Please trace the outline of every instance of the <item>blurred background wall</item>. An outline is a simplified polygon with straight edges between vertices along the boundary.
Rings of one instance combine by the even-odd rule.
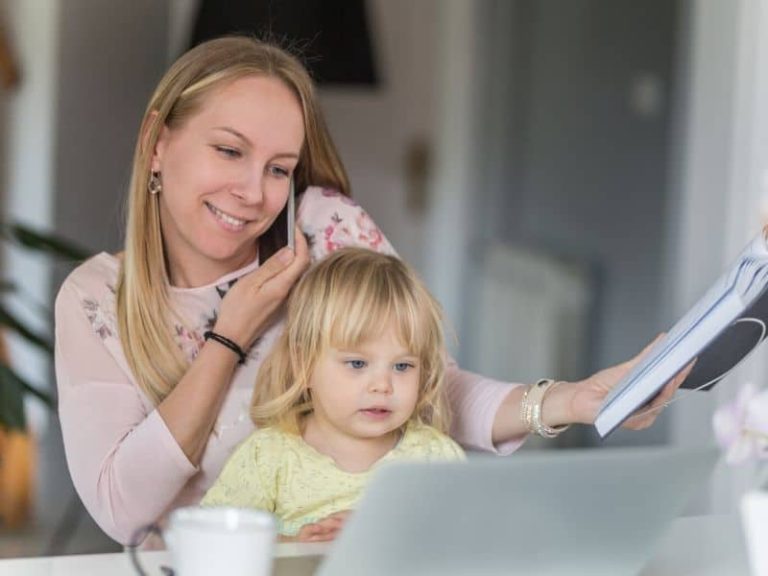
[[[453,352],[465,367],[504,379],[526,381],[543,375],[574,379],[633,355],[693,302],[761,223],[759,208],[765,200],[768,123],[758,103],[768,96],[766,70],[768,23],[758,0],[570,0],[365,0],[364,5],[377,75],[374,84],[321,83],[320,92],[329,125],[349,172],[354,193],[403,256],[421,271],[442,303],[459,340]],[[0,174],[3,216],[59,232],[95,252],[120,250],[123,202],[138,125],[151,90],[171,60],[188,46],[200,4],[197,0],[0,0],[0,18],[23,75],[17,87],[0,92]],[[41,449],[34,520],[19,534],[0,534],[0,556],[116,550],[81,510],[69,480],[55,418],[33,402],[28,409]],[[611,445],[711,443],[710,419],[713,407],[737,388],[727,385],[674,406],[648,432],[612,436]],[[65,271],[7,248],[2,261],[4,275],[22,282],[33,300],[50,304]],[[54,388],[49,364],[19,342],[12,342],[13,361],[35,382]],[[738,491],[739,479],[723,471],[699,508],[727,508]],[[764,355],[754,357],[731,380],[764,379]],[[575,429],[561,439],[560,446],[596,444],[588,429]],[[9,297],[14,308],[32,318],[29,303]]]

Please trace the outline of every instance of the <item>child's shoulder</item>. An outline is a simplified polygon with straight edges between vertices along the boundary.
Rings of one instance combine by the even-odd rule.
[[[300,437],[275,427],[264,427],[256,430],[247,438],[243,441],[238,450],[244,450],[250,453],[262,456],[272,453],[282,454],[287,448],[295,446],[300,441]]]
[[[407,454],[430,459],[461,459],[465,457],[463,449],[451,438],[434,427],[419,423],[410,423],[407,428],[399,447]]]

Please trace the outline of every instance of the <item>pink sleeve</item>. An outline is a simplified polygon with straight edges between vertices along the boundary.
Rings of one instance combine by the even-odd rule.
[[[362,247],[388,254],[395,254],[393,247],[373,220],[363,208],[352,199],[341,194],[335,190],[315,187],[309,187],[303,195],[297,214],[297,221],[309,242],[311,260],[316,261],[340,248],[354,246]]]
[[[525,442],[527,434],[495,446],[492,440],[492,429],[495,417],[500,405],[509,392],[520,384],[510,384],[494,380],[469,372],[461,370],[455,362],[450,358],[446,371],[446,382],[449,402],[453,415],[450,435],[465,448],[493,452],[500,455],[508,455],[515,451]]]
[[[95,332],[73,287],[65,282],[56,300],[56,343],[55,358],[61,427],[69,470],[76,489],[86,508],[99,525],[110,537],[124,544],[128,543],[136,529],[157,520],[197,469],[185,456],[156,410],[148,410],[136,387],[105,344],[104,336]]]
[[[339,248],[347,246],[360,246],[395,255],[393,247],[369,215],[353,200],[333,190],[311,187],[306,190],[299,207],[298,220],[303,231],[309,240],[312,260],[317,260]],[[461,370],[453,360],[449,360],[446,375],[449,403],[453,414],[452,437],[467,448],[494,452],[500,454],[508,454],[516,450],[525,441],[525,436],[495,446],[492,441],[492,429],[497,410],[505,397],[516,385],[500,382]]]

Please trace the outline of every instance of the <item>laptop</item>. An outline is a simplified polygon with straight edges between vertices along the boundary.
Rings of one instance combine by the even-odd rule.
[[[483,456],[455,463],[395,463],[382,468],[374,477],[359,506],[321,564],[318,576],[468,575],[547,575],[578,574],[619,576],[637,574],[654,553],[654,547],[689,498],[706,485],[718,457],[716,450],[683,451],[670,449],[634,448],[628,449],[573,450],[551,453],[519,453],[509,458]]]

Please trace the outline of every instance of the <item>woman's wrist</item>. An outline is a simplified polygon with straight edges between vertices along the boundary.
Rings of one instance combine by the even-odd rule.
[[[577,423],[584,423],[575,412],[573,408],[574,404],[573,399],[577,390],[577,383],[562,381],[558,381],[557,385],[552,388],[547,394],[543,400],[541,410],[541,419],[544,424],[551,427],[555,427]]]
[[[204,333],[204,338],[206,342],[212,341],[230,350],[238,359],[238,364],[244,364],[247,359],[247,354],[239,344],[227,337],[214,331],[209,330]]]
[[[516,386],[507,394],[497,412],[493,423],[492,434],[493,443],[498,444],[514,439],[531,432],[530,425],[530,418],[526,418],[525,402],[524,397],[526,392],[532,385],[526,386]],[[540,422],[547,427],[556,428],[577,423],[589,423],[585,418],[578,415],[575,410],[574,398],[579,389],[580,383],[559,381],[547,391],[541,402]]]
[[[251,336],[245,333],[245,331],[230,324],[223,322],[220,317],[216,324],[209,330],[222,336],[238,345],[241,349],[246,351],[250,348],[250,344],[252,340]]]

